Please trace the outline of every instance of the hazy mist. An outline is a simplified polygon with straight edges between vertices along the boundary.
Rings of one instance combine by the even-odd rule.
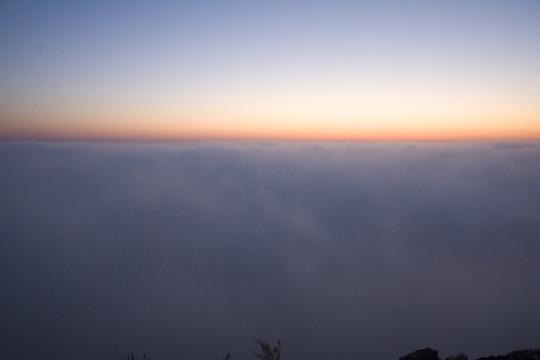
[[[426,345],[440,350],[442,357],[464,352],[471,358],[539,346],[540,330],[540,142],[443,143],[229,143],[195,142],[174,144],[0,143],[0,345],[3,357],[17,359],[125,359],[126,354],[147,352],[154,359],[211,359],[231,351],[232,360],[253,358],[250,336],[283,340],[283,359],[358,359],[391,360]]]

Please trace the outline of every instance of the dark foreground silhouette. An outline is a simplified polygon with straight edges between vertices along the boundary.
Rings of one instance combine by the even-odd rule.
[[[540,349],[528,349],[526,350],[522,350],[514,351],[505,355],[482,357],[475,360],[540,360]],[[400,358],[399,360],[441,360],[438,355],[438,351],[428,347],[424,349],[418,350],[408,354]],[[446,360],[469,360],[467,356],[462,353],[460,353],[457,355],[446,358]]]
[[[278,338],[276,345],[272,347],[271,345],[264,340],[259,338],[252,338],[253,342],[258,346],[259,351],[254,351],[253,355],[255,359],[266,360],[280,360],[281,352],[281,342]],[[524,350],[519,350],[511,352],[505,355],[482,357],[475,360],[540,360],[540,349],[528,349]],[[436,350],[428,347],[424,349],[417,350],[399,358],[399,360],[443,360],[438,357],[439,352]],[[463,352],[447,358],[444,360],[470,360]],[[223,358],[223,360],[229,360],[231,356],[228,352]],[[127,355],[127,360],[135,360],[132,353],[131,356]],[[150,360],[145,354],[142,360]],[[215,360],[218,360],[217,355]]]
[[[272,347],[269,343],[262,339],[253,337],[252,339],[254,343],[258,346],[259,351],[254,351],[253,355],[256,359],[265,360],[280,360],[281,352],[281,342],[278,338],[276,345]],[[231,356],[228,352],[223,358],[223,360],[229,360]],[[135,360],[133,354],[127,356],[127,360]],[[150,358],[147,358],[145,353],[142,360],[150,360]],[[214,360],[218,360],[217,355]]]

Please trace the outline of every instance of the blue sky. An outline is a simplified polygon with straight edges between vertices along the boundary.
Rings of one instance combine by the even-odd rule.
[[[340,128],[357,135],[364,133],[390,137],[400,133],[482,137],[520,137],[540,134],[538,97],[540,93],[540,25],[540,4],[535,1],[400,1],[266,2],[254,1],[148,2],[4,1],[0,6],[0,46],[2,110],[0,114],[0,131],[9,136],[117,135],[123,133],[149,137],[170,134],[205,137],[213,133],[227,137],[272,134],[310,137],[325,132],[341,136]]]

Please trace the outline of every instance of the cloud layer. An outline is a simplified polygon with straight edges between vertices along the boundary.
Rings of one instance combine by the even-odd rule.
[[[538,347],[540,312],[540,143],[417,144],[411,143],[203,143],[169,144],[77,144],[0,143],[0,316],[0,345],[6,358],[49,358],[66,359],[125,358],[126,353],[148,353],[155,359],[209,359],[231,350],[233,359],[251,359],[250,336],[283,340],[283,355],[290,359],[393,359],[426,345],[439,349],[444,357],[463,351],[472,357],[503,353],[519,348]]]

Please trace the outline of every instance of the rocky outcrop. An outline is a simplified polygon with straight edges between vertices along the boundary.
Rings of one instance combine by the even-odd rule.
[[[527,350],[522,350],[514,351],[510,353],[505,355],[482,357],[476,360],[540,360],[540,349],[529,349]]]
[[[429,348],[430,347],[423,349],[415,351],[404,356],[399,359],[400,360],[441,360],[438,356],[439,351]]]
[[[525,350],[517,350],[505,355],[482,357],[475,360],[540,360],[540,349],[529,349]],[[428,348],[418,350],[410,353],[398,359],[400,360],[441,360],[438,356],[438,351],[428,347]],[[461,353],[456,356],[450,357],[445,360],[466,360],[467,356]]]

